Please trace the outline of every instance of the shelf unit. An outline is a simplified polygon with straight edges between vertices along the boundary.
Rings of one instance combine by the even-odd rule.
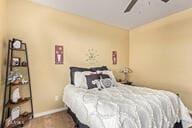
[[[13,48],[12,45],[14,40],[9,40],[8,46],[7,65],[6,71],[5,88],[3,106],[2,117],[1,124],[1,128],[18,128],[22,127],[24,123],[25,123],[31,119],[32,119],[34,115],[33,112],[33,102],[32,97],[31,82],[29,66],[28,55],[27,51],[27,47],[26,43],[21,43],[21,48]],[[16,119],[13,121],[19,121],[23,123],[22,125],[20,125],[12,124],[7,127],[5,127],[5,125],[6,119],[10,117],[11,115],[11,110],[16,107],[19,106],[23,106],[21,105],[25,104],[29,102],[30,104],[30,113],[29,111],[27,115],[20,114],[20,116]],[[19,68],[26,68],[25,72],[27,76],[28,80],[28,83],[24,84],[21,83],[23,82],[19,82],[18,84],[9,83],[8,78],[10,72],[15,70]],[[17,103],[13,103],[11,97],[13,90],[14,86],[15,87],[21,88],[25,86],[28,87],[29,92],[29,96],[24,97],[19,99]],[[23,66],[24,65],[12,65],[12,60],[14,56],[15,58],[16,51],[18,55],[19,52],[23,52],[23,57],[27,64]]]
[[[23,99],[19,99],[17,103],[12,103],[14,102],[10,101],[4,106],[6,107],[13,108],[21,105],[25,103],[26,103],[32,99],[29,97],[27,97]]]
[[[15,87],[22,86],[27,86],[29,84],[24,84],[21,83],[17,84],[9,84],[6,86],[10,87],[9,86]]]

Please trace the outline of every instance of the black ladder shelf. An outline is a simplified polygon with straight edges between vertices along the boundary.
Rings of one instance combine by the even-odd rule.
[[[33,113],[33,105],[32,96],[31,83],[29,66],[28,55],[27,51],[27,47],[26,43],[22,43],[21,41],[21,48],[13,48],[12,43],[13,45],[14,40],[13,38],[13,40],[9,40],[8,49],[7,61],[6,74],[5,86],[4,93],[3,109],[2,113],[1,128],[19,128],[23,126],[26,122],[33,118],[34,114]],[[7,118],[11,117],[11,110],[15,107],[21,106],[22,105],[29,102],[30,104],[30,112],[20,113],[20,116],[12,122],[22,122],[22,124],[17,124],[13,123],[6,127],[5,124]],[[21,68],[26,68],[23,72],[27,75],[28,81],[28,82],[24,84],[20,82],[21,83],[16,84],[10,83],[9,84],[8,77],[10,73],[11,72]],[[11,98],[13,90],[13,86],[14,87],[22,88],[23,86],[27,86],[29,90],[29,96],[27,97],[20,98],[17,103],[13,103]],[[14,65],[12,64],[12,60],[15,56],[16,52],[17,54],[20,52],[24,52],[23,55],[24,55],[23,57],[26,63],[25,65],[17,64],[19,65]]]

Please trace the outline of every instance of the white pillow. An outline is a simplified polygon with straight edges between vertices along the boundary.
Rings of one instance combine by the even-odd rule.
[[[104,74],[109,75],[109,76],[112,80],[114,83],[118,83],[117,82],[114,75],[112,71],[108,70],[103,70],[105,71],[97,71],[97,74]]]
[[[86,75],[88,75],[96,73],[97,72],[85,71],[83,72],[75,72],[74,79],[74,83],[75,87],[78,87],[88,89],[86,77]]]
[[[75,72],[74,77],[74,86],[76,87],[80,87],[82,83],[82,72]]]

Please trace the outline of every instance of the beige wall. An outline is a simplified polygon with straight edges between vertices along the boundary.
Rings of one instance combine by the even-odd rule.
[[[5,50],[5,45],[7,37],[7,33],[6,29],[7,23],[7,1],[5,0],[0,0],[0,122],[1,120],[2,106],[3,92],[4,88],[3,84],[4,70],[5,69],[4,65],[5,53],[4,54]]]
[[[0,0],[0,59],[1,57],[0,62],[0,67],[1,67],[0,70],[0,79],[1,83],[0,85],[4,84],[3,83],[2,78],[3,80],[3,71],[2,67],[4,63],[4,56],[3,58],[4,54],[5,50],[4,50],[7,39],[7,1],[5,0]]]
[[[69,66],[80,66],[87,67],[88,65],[85,60],[86,60],[86,54],[89,48],[93,48],[98,51],[99,56],[97,65],[107,65],[111,69],[116,72],[116,75],[118,75],[121,68],[128,65],[128,50],[129,32],[125,30],[106,25],[93,21],[77,16],[65,13],[49,8],[35,4],[25,0],[8,0],[8,16],[9,14],[8,23],[8,35],[9,39],[15,37],[27,42],[29,54],[30,67],[32,83],[32,87],[35,113],[41,112],[63,107],[63,104],[61,100],[61,96],[63,95],[63,89],[65,85],[69,82]],[[64,65],[54,65],[54,48],[55,44],[60,44],[64,46]],[[112,63],[111,58],[112,50],[118,50],[118,64],[114,66]],[[54,96],[60,95],[60,100],[57,102],[54,101]]]
[[[192,109],[192,99],[191,101],[192,95],[192,9],[185,11],[168,17],[152,23],[143,26],[130,31],[130,41],[129,66],[133,69],[134,73],[131,74],[131,80],[136,84],[153,88],[164,89],[179,93],[184,101],[188,108]]]

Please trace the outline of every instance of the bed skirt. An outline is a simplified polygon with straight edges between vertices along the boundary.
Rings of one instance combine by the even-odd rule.
[[[90,128],[86,125],[81,123],[76,116],[71,110],[69,107],[67,111],[69,115],[71,115],[72,118],[75,124],[75,128]],[[182,126],[182,122],[178,122],[180,123],[176,123],[174,127],[175,128],[184,128]]]
[[[75,128],[90,128],[88,126],[81,123],[76,116],[71,110],[69,107],[67,111],[69,115],[71,115],[72,118],[75,124]]]

